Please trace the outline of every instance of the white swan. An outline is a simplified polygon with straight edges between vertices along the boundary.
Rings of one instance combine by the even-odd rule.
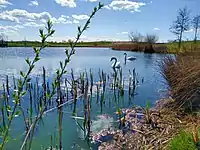
[[[127,60],[132,61],[136,60],[137,58],[133,56],[131,56],[127,57],[127,53],[124,53],[125,59],[125,65]]]
[[[110,61],[111,61],[115,60],[113,64],[111,65],[113,69],[114,68],[120,68],[120,62],[116,60],[118,59],[116,57],[112,57]]]

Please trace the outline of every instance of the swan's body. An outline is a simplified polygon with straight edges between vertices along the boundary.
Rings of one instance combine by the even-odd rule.
[[[120,68],[120,62],[116,62],[116,64],[115,66],[113,62],[112,66],[114,68]]]
[[[125,65],[127,60],[132,61],[136,60],[137,58],[133,56],[131,56],[127,57],[127,53],[124,53],[125,59]]]
[[[127,57],[127,60],[134,61],[132,60],[136,60],[136,57],[130,56],[131,57]]]
[[[120,68],[120,62],[116,60],[118,59],[116,57],[112,57],[110,61],[111,61],[115,60],[113,64],[111,65],[113,69],[114,68]]]

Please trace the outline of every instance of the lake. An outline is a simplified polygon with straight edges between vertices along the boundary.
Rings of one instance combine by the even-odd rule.
[[[81,72],[88,71],[91,69],[94,74],[94,82],[100,81],[98,76],[99,68],[103,70],[105,73],[110,74],[114,71],[111,67],[110,57],[114,56],[121,62],[121,66],[123,69],[123,75],[125,78],[129,78],[129,69],[132,71],[135,67],[139,83],[135,92],[135,95],[130,98],[125,97],[119,100],[119,107],[124,108],[133,107],[134,105],[145,106],[148,100],[152,107],[157,100],[166,96],[167,92],[167,88],[162,77],[159,72],[158,62],[166,55],[162,54],[148,54],[133,52],[126,52],[128,56],[133,56],[138,59],[135,61],[127,61],[127,65],[124,65],[124,51],[114,51],[108,48],[76,48],[76,53],[72,58],[72,60],[67,67],[67,71],[73,69],[75,75],[79,75]],[[5,82],[5,77],[7,74],[10,78],[14,75],[18,79],[20,70],[26,71],[28,67],[25,61],[25,57],[33,58],[34,54],[32,48],[0,48],[0,85]],[[83,138],[83,133],[71,116],[72,114],[72,105],[66,105],[63,110],[64,114],[63,121],[63,149],[73,149],[78,150],[89,149],[87,143]],[[57,135],[58,133],[58,114],[56,110],[45,115],[42,123],[40,123],[36,131],[32,149],[35,150],[46,148],[50,145],[50,135],[54,136],[53,143],[58,143]],[[47,48],[41,52],[41,59],[31,74],[33,78],[42,74],[42,67],[44,66],[49,77],[48,81],[52,80],[56,70],[59,66],[59,61],[65,59],[65,48]],[[108,125],[116,121],[115,113],[117,104],[110,102],[109,93],[106,94],[109,95],[105,97],[105,103],[101,111],[99,106],[94,99],[92,102],[92,130],[95,132],[108,127]],[[13,138],[6,149],[10,150],[20,149],[20,142],[23,138],[24,127],[21,120],[22,118],[15,118],[15,122],[13,123],[11,133]],[[77,103],[77,110],[78,114],[81,114],[83,108],[82,103]],[[104,120],[99,116],[106,113],[110,117]],[[93,150],[98,147],[93,146]],[[143,82],[139,81],[143,80]]]

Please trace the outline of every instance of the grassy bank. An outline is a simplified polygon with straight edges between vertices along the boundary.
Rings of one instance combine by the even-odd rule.
[[[176,53],[180,52],[191,51],[195,48],[198,50],[200,50],[200,41],[197,41],[197,44],[194,44],[193,41],[191,41],[183,42],[182,45],[181,50],[178,49],[178,43],[157,43],[152,45],[152,46],[147,43],[139,43],[125,42],[121,42],[101,41],[96,41],[94,42],[78,42],[76,46],[77,47],[87,47],[112,48],[113,50],[124,51],[146,52],[157,53]],[[37,47],[41,46],[41,43],[38,41],[9,41],[8,43],[8,47]],[[68,47],[71,45],[67,42],[47,42],[48,47]]]
[[[193,41],[186,41],[188,42],[183,42],[182,45],[181,50],[178,49],[178,43],[157,43],[152,45],[152,48],[151,45],[149,43],[141,42],[141,43],[123,42],[117,42],[112,44],[112,49],[115,50],[128,51],[145,52],[162,53],[175,53],[182,52],[191,51],[196,48],[198,50],[200,50],[200,41],[197,41],[196,45],[195,43],[194,45]]]
[[[42,44],[38,41],[9,41],[8,43],[8,47],[37,47],[41,45]],[[106,41],[99,41],[97,42],[78,42],[76,46],[77,47],[111,47],[112,42]],[[70,46],[68,42],[47,42],[49,48],[50,47],[68,47]]]

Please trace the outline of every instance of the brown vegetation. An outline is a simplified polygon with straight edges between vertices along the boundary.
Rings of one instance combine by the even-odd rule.
[[[133,150],[146,149],[150,150],[169,149],[169,144],[172,138],[176,135],[183,129],[191,132],[195,131],[192,129],[199,127],[200,117],[196,114],[189,115],[185,113],[179,109],[174,110],[174,109],[165,108],[165,106],[174,101],[171,99],[167,100],[165,99],[158,102],[156,108],[149,111],[149,115],[152,121],[149,123],[146,122],[145,117],[148,113],[142,108],[138,108],[138,107],[134,109],[129,111],[126,116],[125,122],[131,124],[127,131],[123,132],[119,130],[114,134],[114,139],[110,142],[104,143],[100,146],[99,150],[108,150],[112,149],[119,150],[124,149],[129,150]],[[141,114],[145,114],[142,119],[138,119],[137,114]]]
[[[168,53],[167,49],[167,45],[162,43],[154,44],[151,48],[148,43],[143,43],[145,42],[140,43],[124,42],[125,43],[121,42],[123,43],[113,43],[112,45],[112,49],[114,50],[118,50],[133,51],[145,52],[145,50],[148,51],[152,52],[153,49],[153,52],[158,53]]]
[[[175,100],[173,104],[174,109],[175,108],[179,107],[180,108],[191,109],[200,107],[200,100],[199,102],[200,94],[199,88],[200,86],[200,53],[195,51],[196,52],[186,52],[178,55],[174,57],[166,57],[160,65],[162,75],[165,78],[169,85],[173,99]]]

